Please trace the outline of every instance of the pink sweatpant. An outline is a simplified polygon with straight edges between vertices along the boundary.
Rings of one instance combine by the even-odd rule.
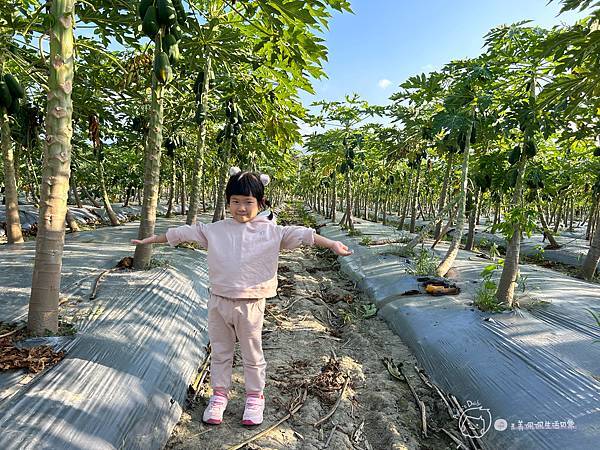
[[[208,304],[208,331],[212,349],[211,364],[211,385],[214,391],[228,391],[231,384],[232,366],[236,336],[240,344],[243,362],[246,393],[262,393],[265,385],[266,373],[266,362],[264,358],[262,347],[262,328],[266,299],[238,299],[219,296],[211,292]]]

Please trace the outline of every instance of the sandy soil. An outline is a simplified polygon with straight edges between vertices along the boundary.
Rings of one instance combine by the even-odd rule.
[[[218,426],[205,425],[200,421],[211,390],[205,383],[196,399],[183,414],[166,447],[170,449],[222,449],[239,444],[275,423],[287,414],[290,401],[306,389],[307,395],[303,405],[293,417],[244,448],[262,449],[443,449],[457,447],[438,429],[455,430],[457,425],[449,416],[440,398],[421,381],[414,367],[417,362],[406,346],[377,316],[366,318],[369,302],[338,269],[334,255],[317,248],[305,248],[283,253],[280,259],[278,297],[269,300],[266,313],[263,344],[268,365],[267,375],[265,423],[251,430],[240,424],[244,399],[241,359],[238,351],[234,367],[234,386],[223,423]],[[410,383],[426,406],[429,431],[427,439],[422,435],[420,413],[407,384],[390,376],[382,361],[384,357],[392,358],[396,363],[402,363]],[[319,427],[313,425],[331,410],[343,387],[346,375],[349,382],[335,413]]]

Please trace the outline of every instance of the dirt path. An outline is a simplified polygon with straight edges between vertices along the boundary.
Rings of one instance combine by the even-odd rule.
[[[220,449],[239,444],[287,415],[289,402],[306,388],[307,397],[299,411],[290,419],[244,448],[257,449],[323,449],[327,440],[331,449],[444,449],[457,447],[438,428],[456,430],[456,422],[451,419],[439,397],[422,382],[414,368],[416,361],[406,346],[377,316],[364,318],[370,314],[368,301],[339,270],[333,255],[318,248],[306,248],[283,253],[280,259],[278,297],[269,300],[265,317],[264,346],[267,363],[267,375],[265,423],[251,430],[240,425],[244,399],[241,359],[237,350],[234,368],[234,386],[223,424],[215,427],[202,424],[201,417],[209,395],[209,387],[204,385],[194,404],[185,411],[166,448],[171,449]],[[407,384],[390,376],[382,361],[384,357],[392,358],[396,363],[402,363],[410,383],[426,406],[429,431],[427,439],[422,436],[420,412]],[[319,427],[313,425],[331,410],[344,386],[345,375],[349,375],[349,382],[334,414]]]

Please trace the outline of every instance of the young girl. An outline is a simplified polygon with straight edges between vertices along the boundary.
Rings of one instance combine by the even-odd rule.
[[[246,396],[245,409],[242,420],[243,425],[257,425],[262,423],[265,402],[263,394],[266,364],[262,348],[262,327],[266,299],[276,295],[278,257],[280,249],[293,249],[303,245],[316,245],[328,248],[338,255],[345,256],[352,254],[342,242],[329,240],[315,233],[313,229],[300,226],[278,226],[271,220],[272,216],[258,215],[259,211],[268,205],[264,197],[264,188],[269,182],[269,175],[260,175],[235,168],[230,168],[230,176],[226,188],[226,200],[233,218],[207,224],[199,222],[190,226],[186,225],[168,229],[165,235],[152,236],[142,240],[132,240],[132,244],[169,243],[172,247],[183,241],[195,241],[208,250],[208,262],[210,286],[210,297],[208,303],[208,331],[212,349],[211,364],[211,384],[213,392],[203,416],[203,422],[220,425],[228,401],[235,341],[239,341],[243,360]]]

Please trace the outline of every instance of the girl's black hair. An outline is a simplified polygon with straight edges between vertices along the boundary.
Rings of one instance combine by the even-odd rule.
[[[264,196],[264,187],[259,174],[251,172],[241,172],[237,174],[230,176],[225,191],[227,202],[229,205],[231,196],[235,195],[250,196],[256,198],[259,207],[263,209],[272,207],[270,203]],[[272,211],[267,219],[271,220],[274,217]]]

